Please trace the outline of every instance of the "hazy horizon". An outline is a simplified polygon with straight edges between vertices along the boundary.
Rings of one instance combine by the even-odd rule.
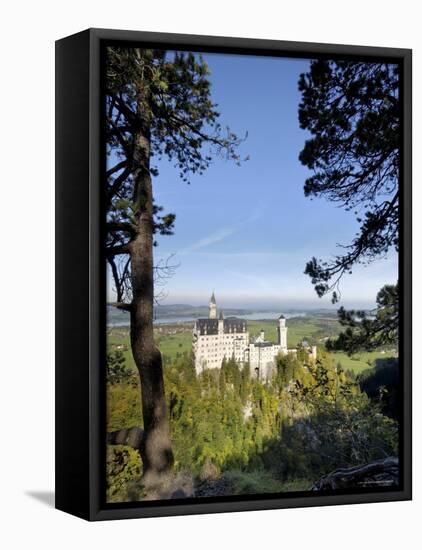
[[[329,297],[307,301],[299,298],[282,299],[275,297],[263,297],[261,296],[256,298],[243,296],[230,296],[220,295],[216,292],[217,309],[253,309],[256,311],[280,311],[280,313],[287,310],[317,310],[324,309],[336,311],[342,305],[349,308],[356,309],[371,309],[375,307],[375,300],[341,300],[340,303],[332,304]],[[208,297],[204,294],[199,296],[179,295],[170,294],[158,301],[158,305],[163,306],[177,306],[208,307],[212,290],[208,293]],[[108,302],[113,303],[113,296],[110,295]]]

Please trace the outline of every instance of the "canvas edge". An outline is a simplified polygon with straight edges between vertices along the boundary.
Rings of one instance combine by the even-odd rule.
[[[309,43],[237,38],[98,29],[89,29],[77,34],[89,33],[89,63],[90,67],[89,88],[89,162],[86,168],[89,180],[90,211],[89,222],[89,291],[90,295],[89,312],[90,337],[89,342],[89,452],[89,512],[78,515],[92,521],[117,519],[275,509],[408,500],[412,499],[411,450],[411,246],[406,246],[411,240],[411,65],[412,53],[410,49]],[[99,368],[101,351],[97,342],[101,341],[99,313],[101,309],[101,294],[98,283],[102,269],[100,252],[101,216],[99,185],[101,173],[100,69],[100,41],[115,41],[154,43],[162,45],[212,49],[223,52],[228,49],[268,55],[270,51],[279,55],[289,53],[309,56],[316,55],[360,57],[387,57],[403,63],[404,75],[404,86],[403,181],[404,212],[402,229],[406,245],[401,263],[403,271],[404,289],[402,297],[404,309],[404,391],[408,398],[404,404],[403,462],[405,467],[403,490],[379,493],[336,495],[320,495],[301,497],[286,497],[275,499],[228,501],[188,504],[165,504],[158,506],[143,504],[137,507],[104,508],[102,504],[102,481],[98,473],[103,471],[102,465],[100,408],[101,400],[100,372]]]

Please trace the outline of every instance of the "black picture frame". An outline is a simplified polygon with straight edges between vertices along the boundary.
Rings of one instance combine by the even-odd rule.
[[[88,520],[102,520],[330,505],[407,500],[412,499],[412,470],[411,437],[412,430],[411,359],[411,122],[412,50],[404,49],[310,43],[98,29],[89,29],[56,42],[56,508]],[[401,151],[399,271],[401,302],[399,357],[401,362],[401,381],[403,392],[401,407],[400,459],[402,475],[400,488],[365,492],[321,493],[309,494],[291,493],[284,496],[260,495],[244,498],[233,497],[129,503],[118,505],[105,504],[104,493],[105,458],[104,387],[101,366],[105,351],[105,275],[102,246],[103,235],[101,183],[103,177],[102,94],[102,50],[104,45],[118,42],[171,49],[273,56],[390,60],[401,66],[402,147]]]

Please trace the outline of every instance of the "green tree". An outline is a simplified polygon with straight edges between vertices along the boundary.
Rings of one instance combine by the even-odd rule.
[[[223,363],[222,367],[219,372],[219,387],[220,397],[224,397],[226,390],[226,379],[225,370],[226,372],[224,361],[223,359]]]
[[[375,313],[370,314],[361,310],[345,310],[342,306],[338,312],[339,320],[342,326],[346,327],[335,340],[330,339],[327,343],[327,349],[334,350],[343,350],[350,354],[352,354],[362,350],[371,351],[386,345],[398,346],[398,338],[399,298],[398,285],[385,285],[379,292],[377,296],[377,307]]]
[[[354,264],[368,262],[385,254],[390,248],[398,250],[399,191],[398,187],[400,131],[399,68],[397,64],[348,61],[311,60],[309,71],[300,76],[299,87],[302,97],[299,109],[300,126],[311,134],[299,156],[301,163],[314,172],[304,183],[305,196],[325,198],[349,210],[353,210],[360,225],[359,231],[351,243],[341,247],[341,253],[328,260],[313,258],[307,263],[305,271],[311,278],[316,291],[319,296],[332,292],[333,303],[339,299],[339,283],[342,276],[351,272]]]
[[[241,401],[243,405],[246,405],[249,396],[250,390],[250,363],[245,363],[241,371],[240,394]]]
[[[116,384],[123,383],[129,381],[132,376],[131,370],[127,367],[124,354],[121,350],[114,350],[107,353],[107,381],[111,384]]]
[[[188,181],[191,173],[202,174],[210,164],[214,154],[220,154],[237,162],[241,161],[236,149],[241,140],[227,128],[223,129],[218,121],[219,114],[211,99],[211,87],[207,65],[198,55],[180,53],[168,53],[162,50],[108,47],[106,58],[106,133],[108,162],[106,191],[107,227],[106,255],[114,280],[116,295],[116,306],[130,312],[131,340],[132,353],[140,375],[142,399],[142,413],[145,433],[141,449],[145,482],[149,479],[153,480],[172,467],[173,459],[163,377],[162,357],[154,341],[153,330],[154,277],[168,276],[171,265],[156,266],[153,261],[153,249],[156,234],[169,235],[173,230],[175,214],[162,214],[162,207],[154,203],[153,184],[152,178],[158,174],[157,161],[164,157],[174,164],[182,180]]]

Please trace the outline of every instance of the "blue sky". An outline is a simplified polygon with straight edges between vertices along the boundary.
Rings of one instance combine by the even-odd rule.
[[[174,236],[158,238],[159,245],[155,250],[156,262],[173,254],[172,262],[178,265],[174,275],[168,282],[165,289],[167,296],[163,303],[188,303],[197,305],[206,303],[213,288],[220,306],[283,308],[304,308],[331,307],[329,298],[318,299],[309,278],[303,274],[306,262],[313,256],[327,258],[334,254],[338,243],[348,244],[358,229],[353,213],[349,213],[322,199],[305,198],[302,187],[309,171],[299,163],[298,156],[307,136],[298,124],[298,105],[300,97],[297,87],[299,74],[308,68],[309,62],[305,60],[211,54],[205,54],[211,72],[212,96],[221,114],[221,124],[226,124],[239,135],[249,134],[241,149],[242,155],[251,157],[239,167],[232,162],[217,158],[204,175],[192,177],[190,186],[179,179],[177,170],[165,161],[159,164],[160,175],[154,181],[156,203],[177,215]],[[397,257],[392,253],[388,258],[379,260],[367,267],[356,267],[351,275],[344,277],[341,287],[343,304],[349,307],[367,307],[373,305],[376,293],[382,285],[397,281]]]

